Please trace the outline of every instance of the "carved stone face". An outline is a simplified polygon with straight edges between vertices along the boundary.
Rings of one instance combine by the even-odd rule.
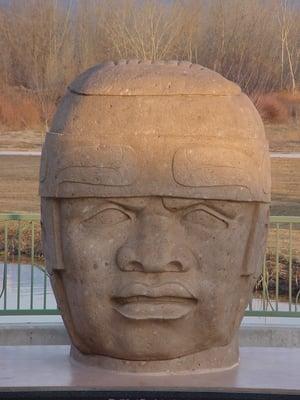
[[[193,353],[212,347],[226,345],[232,340],[233,330],[241,323],[239,319],[247,303],[252,282],[243,269],[248,244],[257,206],[267,211],[267,206],[253,203],[158,197],[143,197],[139,198],[108,198],[60,199],[60,216],[62,249],[64,264],[63,280],[69,302],[72,306],[71,315],[78,336],[84,340],[92,354],[102,354],[122,359],[135,360],[157,360],[174,358]]]
[[[262,121],[252,103],[235,84],[202,66],[185,62],[120,61],[94,66],[82,74],[70,85],[55,114],[43,148],[40,178],[44,251],[53,289],[72,343],[72,357],[95,362],[103,368],[135,372],[179,371],[197,369],[204,371],[220,368],[230,368],[238,363],[238,328],[260,270],[266,237],[270,194],[270,171],[269,154]]]

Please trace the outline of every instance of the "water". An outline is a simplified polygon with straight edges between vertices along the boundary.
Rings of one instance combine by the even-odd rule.
[[[45,307],[48,309],[56,309],[57,307],[55,298],[51,286],[49,278],[45,273],[41,267],[35,266],[33,268],[28,264],[21,264],[19,268],[17,264],[11,264],[7,264],[7,279],[6,302],[6,309],[16,309],[18,302],[18,280],[20,281],[19,298],[19,306],[20,310],[25,309],[30,309],[31,303],[31,292],[33,301],[32,306],[33,309],[42,309]],[[61,321],[61,316],[31,316],[0,316],[0,322],[48,322]],[[4,264],[0,262],[0,294],[3,286],[4,268]],[[4,292],[0,299],[0,310],[4,308]]]

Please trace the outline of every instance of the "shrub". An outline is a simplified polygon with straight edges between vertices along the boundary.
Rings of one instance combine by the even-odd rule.
[[[252,96],[252,99],[255,105],[263,120],[267,122],[274,123],[284,123],[288,121],[289,117],[289,112],[288,108],[284,102],[280,99],[276,93],[269,93],[267,94],[263,94]]]
[[[8,130],[37,129],[43,126],[41,115],[41,108],[35,96],[29,91],[22,89],[16,89],[11,87],[7,87],[0,92],[0,126]]]

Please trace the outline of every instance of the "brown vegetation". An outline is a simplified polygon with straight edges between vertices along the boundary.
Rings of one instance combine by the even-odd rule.
[[[34,129],[40,129],[43,125],[42,114],[39,102],[35,95],[27,90],[9,87],[4,87],[0,94],[0,128],[8,127],[13,130],[25,130],[29,128]]]
[[[246,1],[234,0],[177,0],[170,1],[150,0],[91,0],[87,1],[33,0],[11,0],[0,5],[0,88],[23,86],[29,93],[34,92],[34,99],[13,108],[20,100],[11,102],[1,96],[1,123],[11,128],[39,124],[39,118],[47,126],[55,104],[66,86],[77,74],[92,65],[109,59],[134,58],[157,60],[162,59],[184,59],[204,65],[217,71],[239,84],[246,93],[265,93],[286,90],[294,94],[300,75],[300,9],[293,0]],[[282,120],[291,112],[285,100],[272,96],[263,97],[261,109],[268,120]],[[25,117],[17,117],[18,121],[12,121],[11,114],[18,115],[21,106],[21,114],[28,110]],[[13,90],[10,94],[18,97]],[[11,127],[12,122],[17,125]]]
[[[27,222],[20,222],[20,224],[16,221],[10,221],[8,225],[7,232],[7,261],[11,261],[16,259],[17,256],[21,258],[34,256],[36,258],[42,258],[41,232],[40,223],[35,221],[34,226],[34,245],[32,248],[32,224]],[[0,261],[4,262],[5,258],[5,250],[4,223],[0,221]]]
[[[259,112],[261,116],[266,123],[275,123],[280,124],[293,123],[297,123],[299,119],[300,115],[300,92],[296,91],[293,93],[285,91],[281,91],[277,92],[273,92],[265,94],[259,93],[252,93],[250,96],[252,100]]]
[[[39,212],[40,206],[40,200],[38,195],[39,171],[40,158],[35,156],[17,157],[19,156],[0,156],[0,212]]]
[[[254,99],[254,103],[256,107],[264,121],[274,123],[286,123],[289,118],[289,114],[287,106],[278,98],[277,94],[273,93],[266,94],[260,95]]]
[[[289,259],[281,255],[278,258],[278,292],[279,296],[287,296],[289,293],[289,269],[291,269],[291,296],[295,299],[299,292],[300,288],[300,262],[293,258],[290,265]],[[276,269],[276,255],[268,253],[266,259],[266,280],[268,283],[268,292],[273,296],[276,291],[277,267]]]

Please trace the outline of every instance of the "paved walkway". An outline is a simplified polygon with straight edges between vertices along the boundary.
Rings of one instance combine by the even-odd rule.
[[[0,156],[40,156],[42,152],[38,151],[0,151]],[[273,158],[285,158],[296,159],[300,158],[300,152],[282,153],[284,152],[271,152],[270,155]]]
[[[39,151],[0,151],[0,156],[41,156],[41,152]]]
[[[283,158],[296,159],[300,158],[300,152],[283,153],[281,152],[271,152],[270,155],[273,158]]]

